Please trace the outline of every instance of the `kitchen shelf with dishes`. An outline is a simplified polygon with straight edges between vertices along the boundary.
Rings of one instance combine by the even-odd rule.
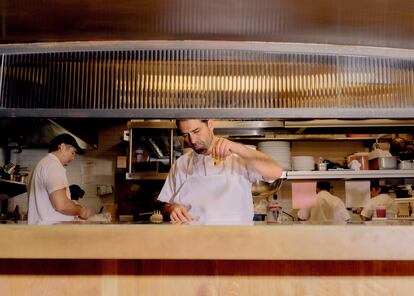
[[[352,170],[344,170],[311,171],[286,171],[286,180],[301,180],[324,179],[369,179],[392,178],[414,178],[414,170],[362,170],[358,171]]]
[[[363,137],[349,137],[343,134],[314,134],[312,135],[308,134],[296,135],[283,134],[279,135],[266,135],[257,137],[245,136],[247,137],[241,136],[226,136],[230,139],[236,141],[299,141],[297,140],[304,141],[373,141],[373,142],[377,140],[378,136],[375,135]]]
[[[394,178],[414,178],[414,170],[366,170],[362,171],[344,170],[332,170],[327,171],[284,171],[282,177],[283,179],[290,180],[306,180],[329,179],[371,179]],[[167,173],[147,172],[138,172],[133,173],[126,173],[126,180],[165,180],[169,174]]]
[[[169,169],[177,157],[174,145],[178,142],[175,120],[164,120],[130,120],[128,124],[129,134],[128,139],[129,143],[126,180],[165,180]],[[220,136],[247,144],[257,142],[258,149],[272,157],[272,153],[278,157],[283,156],[283,160],[278,162],[285,167],[290,167],[290,142],[295,141],[363,141],[374,142],[381,136],[377,134],[355,134],[351,136],[346,134],[300,134],[301,130],[296,134],[278,134],[279,129],[290,128],[289,122],[285,122],[277,120],[259,120],[255,121],[231,120],[215,120],[215,133]],[[284,179],[291,180],[332,179],[414,178],[414,170],[363,170],[359,171],[340,169],[324,171],[294,170],[287,170],[284,174]],[[142,145],[148,154],[142,160],[138,152]],[[146,169],[141,167],[155,165],[149,162],[158,162],[156,169]],[[350,124],[346,122],[340,124]]]
[[[129,180],[166,180],[168,169],[181,153],[177,153],[175,145],[179,144],[175,131],[176,127],[175,120],[130,120],[127,125],[129,130],[127,140],[129,142],[126,179]],[[272,120],[262,121],[224,120],[215,120],[215,128],[218,132],[226,134],[229,133],[238,133],[242,131],[250,135],[254,135],[256,130],[269,130],[283,126],[281,121]],[[155,165],[153,163],[157,163],[156,168],[150,168]],[[144,149],[144,155],[141,154]]]

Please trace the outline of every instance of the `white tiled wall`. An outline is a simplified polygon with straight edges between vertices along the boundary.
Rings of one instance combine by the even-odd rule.
[[[97,213],[103,204],[113,203],[114,198],[113,194],[103,197],[97,197],[97,186],[101,184],[109,184],[114,186],[114,178],[117,150],[116,146],[121,142],[121,138],[126,125],[122,124],[118,124],[104,129],[99,132],[98,149],[92,151],[88,151],[83,155],[77,155],[74,161],[69,164],[67,168],[67,175],[69,184],[78,184],[85,192],[85,196],[79,202],[84,205],[88,206]],[[40,159],[49,152],[45,149],[25,149],[20,153],[16,153],[12,152],[11,158],[11,162],[18,164],[22,167],[26,167],[31,171]],[[16,205],[19,205],[19,209],[21,213],[27,212],[27,193],[9,199],[9,211],[13,211]],[[4,157],[2,160],[1,164],[4,164]],[[5,153],[1,153],[2,157]]]

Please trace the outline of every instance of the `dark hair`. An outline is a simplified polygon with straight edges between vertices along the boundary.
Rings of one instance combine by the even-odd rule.
[[[371,191],[373,189],[379,189],[380,191],[380,193],[388,193],[389,191],[389,187],[387,186],[381,186],[378,181],[372,181],[370,187]]]
[[[332,188],[330,184],[330,182],[326,181],[318,181],[316,187],[317,185],[317,189],[321,190],[325,190],[328,191]]]
[[[192,120],[190,119],[176,119],[176,124],[178,128],[178,126],[179,122],[188,120]],[[199,120],[207,124],[207,123],[209,119],[205,120],[207,119],[192,119],[195,120]]]
[[[371,191],[373,189],[381,189],[381,186],[380,186],[378,181],[371,181],[370,186]]]
[[[388,193],[389,191],[389,187],[387,186],[380,186],[380,190],[382,190],[379,192],[384,193]]]

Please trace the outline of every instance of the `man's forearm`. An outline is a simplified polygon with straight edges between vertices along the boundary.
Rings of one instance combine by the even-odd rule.
[[[67,203],[65,203],[55,210],[65,215],[80,216],[82,213],[83,206],[73,203],[71,200],[67,200]]]
[[[242,144],[236,143],[241,146],[236,146],[235,153],[245,160],[248,166],[254,169],[262,175],[264,179],[269,180],[274,180],[280,178],[283,172],[283,169],[277,162],[267,155],[259,151],[249,148]]]
[[[54,209],[60,213],[66,215],[74,216],[78,216],[84,219],[87,219],[91,213],[91,211],[90,210],[75,203],[71,200],[67,198],[66,193],[66,189],[62,188],[51,193],[49,197],[51,202]]]

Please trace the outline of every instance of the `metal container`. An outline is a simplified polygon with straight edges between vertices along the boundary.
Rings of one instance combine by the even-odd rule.
[[[317,166],[318,171],[326,171],[327,169],[328,164],[325,162],[320,162],[322,163],[318,163]]]
[[[393,156],[388,156],[390,157],[380,157],[369,160],[369,166],[370,170],[377,170],[396,169],[397,167],[397,158]]]
[[[413,160],[401,160],[398,165],[398,168],[402,170],[407,170],[414,169],[414,164]]]
[[[369,170],[369,154],[368,152],[357,152],[359,153],[355,153],[352,155],[348,156],[348,164],[350,164],[353,160],[357,160],[361,165],[360,170]]]

